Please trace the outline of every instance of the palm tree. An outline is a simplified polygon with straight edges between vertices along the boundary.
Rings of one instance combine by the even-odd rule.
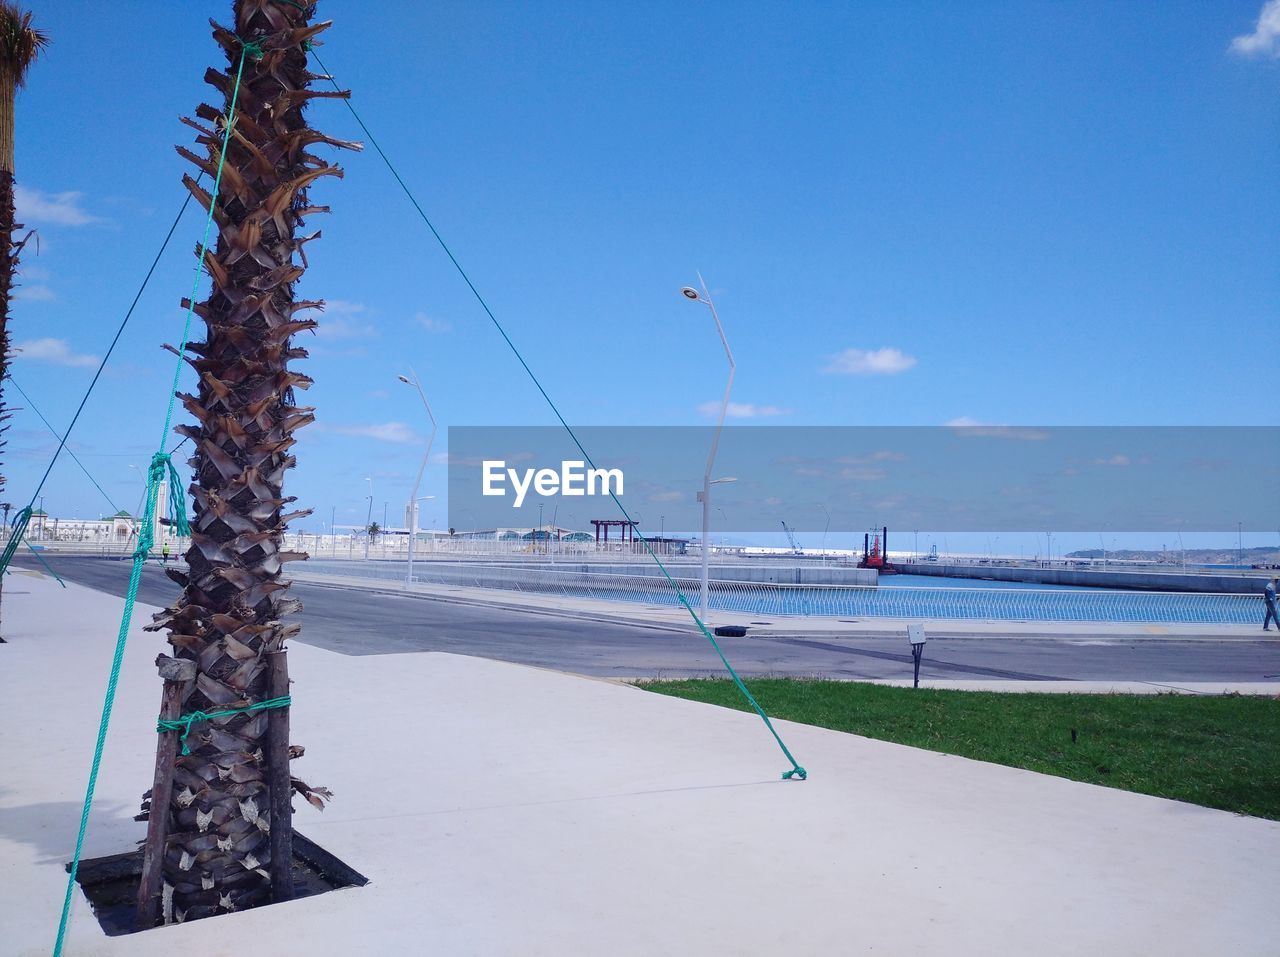
[[[31,13],[22,11],[10,0],[0,0],[0,453],[4,447],[3,435],[9,415],[3,392],[10,355],[10,340],[8,326],[10,298],[19,255],[25,240],[15,240],[15,232],[22,227],[15,222],[14,162],[15,152],[15,111],[17,90],[24,85],[27,72],[49,40],[48,36],[31,26]],[[0,472],[0,494],[5,486],[4,476]]]
[[[323,305],[295,299],[294,286],[308,266],[303,246],[320,234],[298,235],[304,217],[328,209],[309,204],[307,187],[322,176],[340,176],[342,171],[309,151],[317,144],[352,147],[309,128],[303,110],[312,97],[347,95],[310,91],[306,49],[329,24],[309,22],[315,5],[264,0],[234,0],[234,29],[214,25],[213,37],[226,53],[227,67],[204,76],[227,103],[221,109],[203,103],[185,123],[197,131],[198,150],[177,150],[214,181],[242,49],[247,49],[219,191],[212,197],[188,174],[183,183],[206,208],[212,203],[218,238],[203,263],[212,279],[211,295],[193,308],[205,323],[205,340],[188,345],[200,381],[195,395],[178,395],[197,423],[176,428],[194,443],[189,572],[168,571],[184,590],[174,606],[156,615],[152,630],[166,628],[180,668],[171,671],[182,714],[234,710],[236,714],[192,724],[187,741],[190,753],[177,755],[170,799],[144,803],[144,814],[167,814],[161,899],[165,920],[188,920],[253,906],[273,898],[270,834],[293,833],[286,792],[283,814],[273,815],[271,779],[282,774],[288,792],[288,758],[300,756],[301,747],[280,748],[268,736],[272,712],[253,708],[278,694],[285,642],[301,629],[282,620],[300,608],[281,572],[284,564],[307,554],[282,550],[286,525],[310,511],[285,511],[294,498],[283,493],[284,474],[295,465],[293,432],[313,421],[313,409],[295,405],[295,390],[309,387],[311,380],[288,366],[307,355],[290,337],[318,323],[297,313]],[[292,778],[292,788],[319,808],[329,793]],[[158,761],[173,754],[175,734],[162,734]],[[290,887],[275,887],[275,898],[291,896]]]

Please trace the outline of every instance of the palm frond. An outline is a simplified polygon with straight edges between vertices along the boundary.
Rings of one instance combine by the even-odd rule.
[[[32,26],[32,12],[22,10],[10,0],[0,0],[0,74],[8,77],[19,87],[23,85],[27,71],[50,41],[49,35]]]

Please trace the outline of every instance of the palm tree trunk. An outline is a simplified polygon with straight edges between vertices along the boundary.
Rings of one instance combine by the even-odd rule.
[[[16,83],[7,71],[0,71],[0,468],[6,443],[3,435],[8,429],[10,415],[4,393],[10,359],[10,338],[8,326],[11,293],[16,269],[18,248],[15,244],[14,234],[19,227],[15,221],[16,215],[13,166],[14,154],[14,116],[16,105]],[[4,495],[7,482],[4,474],[0,471],[0,498]],[[0,609],[2,609],[4,570],[0,570]],[[3,540],[8,538],[8,530],[4,528]]]
[[[11,294],[18,256],[23,243],[13,238],[19,225],[15,223],[14,186],[16,92],[23,84],[28,70],[49,42],[49,36],[32,26],[32,13],[22,11],[10,0],[0,0],[0,453],[4,448],[3,433],[7,430],[8,410],[3,393],[10,357],[10,339],[8,327]],[[0,472],[0,496],[4,493],[6,481]],[[5,569],[0,569],[0,597],[2,597],[2,579]]]
[[[197,423],[176,429],[194,442],[189,572],[168,571],[184,588],[176,605],[157,615],[151,629],[167,628],[175,657],[196,662],[195,679],[184,682],[181,712],[250,709],[194,725],[187,740],[191,753],[176,758],[172,801],[149,812],[168,814],[163,867],[165,921],[198,918],[264,903],[271,897],[271,829],[292,827],[291,818],[272,819],[268,782],[273,771],[267,733],[270,712],[251,708],[271,696],[269,665],[300,626],[282,621],[300,608],[282,574],[283,563],[308,556],[282,550],[286,524],[308,512],[285,512],[293,499],[282,491],[295,431],[313,421],[313,409],[295,405],[295,390],[308,387],[310,379],[289,366],[307,352],[291,345],[292,334],[317,324],[296,314],[319,303],[295,300],[294,285],[307,267],[302,245],[320,234],[298,236],[304,215],[325,210],[307,204],[307,186],[320,177],[341,172],[307,151],[318,142],[345,146],[307,127],[302,109],[318,92],[310,92],[305,44],[329,25],[309,23],[310,7],[265,0],[236,0],[234,30],[215,26],[214,37],[227,53],[227,68],[207,71],[205,79],[229,101],[245,38],[262,48],[260,59],[246,58],[220,189],[212,198],[189,174],[183,182],[207,209],[212,202],[218,240],[204,261],[213,283],[210,297],[193,308],[205,323],[205,340],[188,345],[200,381],[196,394],[178,395]],[[214,181],[229,102],[222,109],[202,104],[187,124],[198,130],[199,152],[178,150]],[[293,779],[293,788],[318,807],[329,793]],[[160,747],[173,747],[166,733]]]

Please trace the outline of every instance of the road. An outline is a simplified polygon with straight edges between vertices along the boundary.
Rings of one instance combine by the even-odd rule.
[[[303,602],[300,641],[343,654],[357,655],[436,651],[490,658],[593,676],[622,677],[722,676],[723,670],[713,649],[701,636],[664,628],[566,618],[343,586],[296,582],[290,592]],[[968,637],[930,639],[921,672],[923,679],[971,679],[1148,681],[1173,684],[1195,681],[1260,681],[1280,678],[1280,642],[1205,639],[1109,641]],[[743,675],[819,676],[842,679],[910,677],[910,652],[902,638],[759,638],[719,639],[727,657]],[[127,588],[130,562],[58,555],[48,557],[63,578],[122,598]],[[169,603],[179,590],[153,562],[144,569],[138,601],[156,607]],[[39,567],[33,556],[22,556],[14,562],[32,570]]]

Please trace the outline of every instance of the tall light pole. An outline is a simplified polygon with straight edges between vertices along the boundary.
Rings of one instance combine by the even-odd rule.
[[[1238,530],[1237,564],[1238,565],[1242,565],[1242,522],[1237,522]],[[1185,553],[1184,555],[1184,566],[1185,564]]]
[[[686,286],[681,289],[681,294],[689,300],[704,303],[709,309],[716,326],[729,366],[729,372],[704,475],[704,484],[699,496],[702,506],[702,538],[700,612],[703,621],[707,618],[709,591],[709,555],[710,499],[711,486],[731,479],[713,480],[711,476],[730,397],[736,365],[723,328],[704,280],[699,272],[697,277],[702,291]]]
[[[374,497],[373,493],[372,476],[365,478],[369,485],[369,492],[367,496],[368,504],[365,531],[365,537],[364,558],[367,562],[369,558],[370,540],[370,535],[369,530],[371,526],[372,506]]]
[[[817,503],[824,513],[825,517],[825,523],[821,543],[821,549],[822,561],[825,565],[826,559],[826,554],[825,545],[830,523],[830,515],[824,503]]]
[[[410,367],[410,376],[398,375],[399,381],[412,386],[417,390],[431,424],[431,431],[421,464],[418,471],[410,498],[409,507],[409,543],[406,576],[406,587],[412,583],[412,577],[415,545],[418,526],[418,492],[436,434],[437,426],[433,413],[414,371]]]

